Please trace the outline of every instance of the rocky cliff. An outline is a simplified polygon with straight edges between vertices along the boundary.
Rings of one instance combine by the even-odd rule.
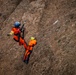
[[[5,0],[0,0],[0,75],[76,75],[76,0]],[[33,36],[37,38],[37,44],[34,48],[32,53],[28,64],[25,64],[22,59],[25,51],[23,46],[19,46],[19,44],[13,40],[13,36],[8,37],[7,35],[11,30],[15,21],[17,21],[21,22],[22,25],[24,21],[26,21],[25,28],[26,28],[25,33],[25,41],[28,43],[31,36]]]

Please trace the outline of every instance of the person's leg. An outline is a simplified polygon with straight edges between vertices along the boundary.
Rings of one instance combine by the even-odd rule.
[[[28,56],[29,52],[27,49],[24,54],[24,60],[26,60]]]
[[[25,41],[25,40],[20,37],[19,45],[24,45],[24,48],[27,49],[27,47],[28,47],[26,42]]]
[[[29,59],[32,52],[32,50],[29,50],[29,53],[26,55],[28,55],[26,60],[27,62],[28,63],[29,63]]]
[[[14,36],[13,39],[17,42],[19,42],[18,37],[19,36]]]
[[[23,60],[27,65],[29,63],[29,59],[32,52],[32,50],[26,50],[25,54],[24,55],[24,60]]]

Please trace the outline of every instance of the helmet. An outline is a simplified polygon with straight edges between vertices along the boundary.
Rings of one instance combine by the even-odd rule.
[[[31,37],[30,40],[35,40],[35,37]]]
[[[15,22],[14,25],[15,27],[19,27],[21,25],[20,22]]]

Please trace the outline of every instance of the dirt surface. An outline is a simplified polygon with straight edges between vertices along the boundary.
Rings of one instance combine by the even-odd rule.
[[[76,0],[5,0],[0,0],[0,75],[76,75]],[[32,53],[30,57],[29,63],[27,64],[23,62],[23,55],[25,51],[24,47],[23,46],[19,46],[19,44],[13,40],[13,36],[9,36],[9,38],[7,35],[11,30],[15,21],[20,21],[21,23],[21,24],[25,21],[26,21],[25,28],[26,28],[25,33],[25,41],[28,43],[31,36],[33,36],[37,38],[37,44],[34,48]]]

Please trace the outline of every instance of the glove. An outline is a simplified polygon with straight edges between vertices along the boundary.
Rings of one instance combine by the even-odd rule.
[[[10,34],[7,34],[7,36],[10,36]]]

